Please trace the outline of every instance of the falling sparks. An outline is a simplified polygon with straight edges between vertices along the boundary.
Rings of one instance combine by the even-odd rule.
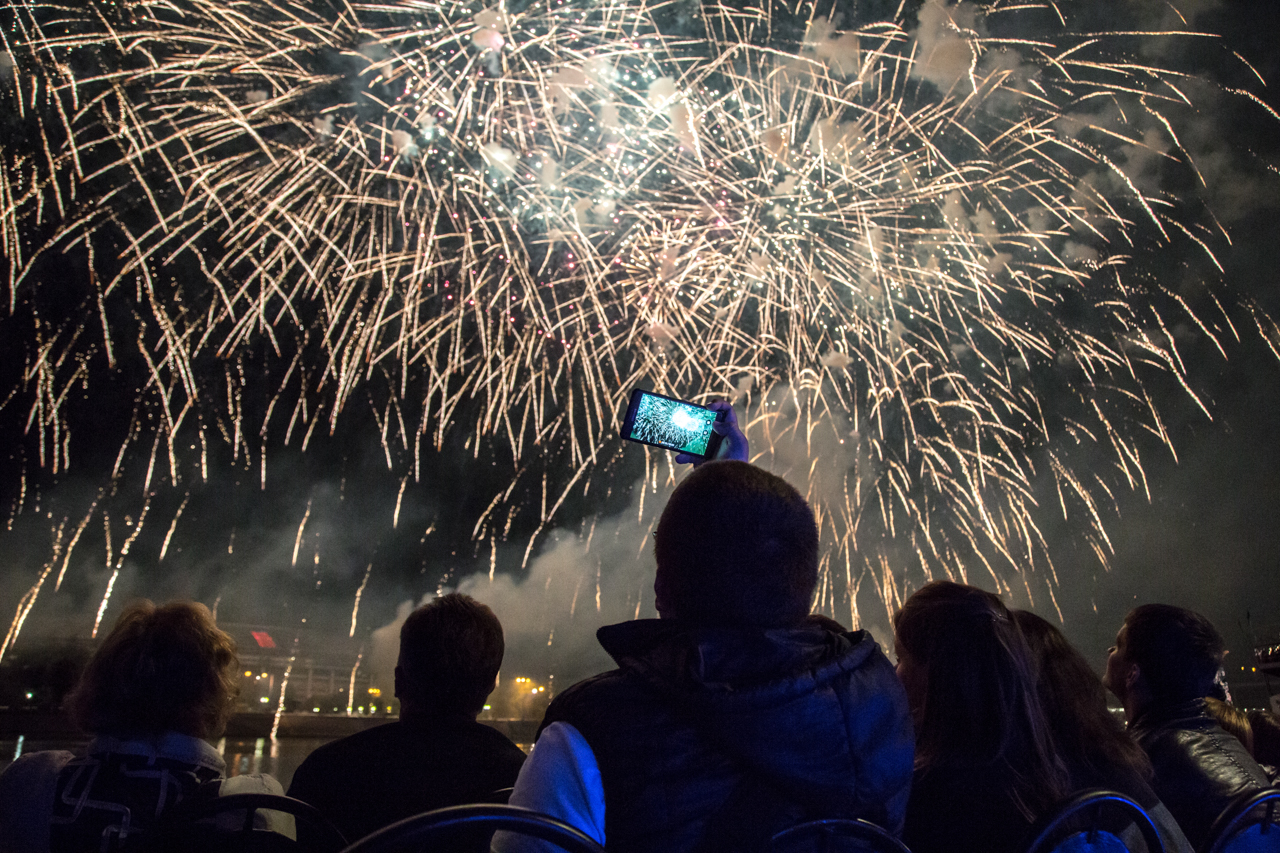
[[[190,494],[189,492],[184,495],[183,501],[176,512],[164,539],[159,556],[160,561],[164,560],[179,520],[190,499]]]
[[[55,530],[52,556],[42,569],[37,581],[19,602],[18,609],[4,640],[0,645],[0,662],[5,654],[14,644],[45,582],[59,558],[67,520],[65,518]]]
[[[307,522],[310,516],[312,505],[312,501],[309,499],[302,519],[299,525],[295,539],[295,543],[292,556],[291,565],[296,567],[299,551]]]
[[[269,736],[271,740],[275,742],[286,704],[286,695],[293,666],[296,659],[297,649],[297,640],[295,639],[294,648],[288,660],[281,682],[280,693]]]
[[[680,397],[736,397],[760,459],[799,483],[817,508],[824,541],[822,604],[830,609],[866,587],[891,609],[908,577],[989,572],[1001,588],[1040,571],[1052,591],[1057,578],[1040,525],[1055,505],[1104,564],[1112,548],[1104,525],[1116,486],[1146,490],[1139,435],[1170,439],[1148,385],[1170,378],[1198,403],[1173,329],[1191,329],[1222,353],[1236,334],[1216,252],[1226,236],[1213,217],[1158,186],[1160,169],[1185,168],[1205,181],[1178,135],[1190,114],[1182,73],[1133,59],[1135,39],[1195,39],[1194,33],[1078,33],[1060,3],[923,4],[917,16],[843,22],[829,3],[710,3],[678,25],[665,1],[510,4],[483,13],[459,1],[347,6],[339,16],[305,3],[137,0],[123,16],[98,16],[89,5],[14,2],[13,67],[4,92],[40,144],[29,151],[0,142],[0,218],[12,313],[33,306],[39,266],[22,235],[53,217],[61,228],[41,253],[85,247],[84,316],[42,321],[29,346],[28,388],[41,465],[56,473],[70,465],[68,397],[94,392],[97,365],[134,364],[145,381],[112,477],[120,474],[129,450],[145,460],[144,494],[196,460],[207,481],[211,439],[265,486],[269,448],[308,445],[347,418],[367,418],[399,483],[392,526],[424,452],[457,441],[473,455],[511,456],[516,474],[475,521],[476,541],[504,539],[518,511],[548,530],[571,496],[619,468],[613,433],[631,387],[643,381]],[[1187,300],[1159,283],[1171,256],[1205,299]],[[112,585],[137,528],[116,556],[103,512]],[[309,500],[292,549],[295,567],[312,505]],[[1275,323],[1247,305],[1264,336]],[[646,478],[656,484],[659,465],[646,455]],[[166,554],[186,497],[160,550]]]
[[[401,481],[399,491],[397,495],[393,517],[393,529],[397,529],[398,525],[401,507],[404,494],[409,479],[406,475]]]
[[[364,648],[361,646],[355,663],[351,671],[348,690],[347,692],[348,700],[346,711],[347,716],[352,716],[354,708],[354,697],[356,676],[362,661]]]
[[[107,584],[105,592],[96,614],[93,628],[90,637],[96,639],[103,617],[107,608],[116,582],[120,573],[120,569],[116,567],[113,571]]]
[[[356,629],[358,613],[361,599],[370,577],[372,569],[372,562],[367,567],[364,577],[356,592],[353,608],[349,637],[354,637]]]
[[[150,497],[144,504],[141,512],[133,529],[122,545],[115,567],[117,571],[121,568],[125,559],[129,553],[133,544],[142,531],[145,520],[151,506]]]
[[[78,526],[67,548],[62,567],[59,572],[55,585],[55,592],[59,590],[65,577],[74,549],[93,516],[102,495],[99,493],[81,522]]]

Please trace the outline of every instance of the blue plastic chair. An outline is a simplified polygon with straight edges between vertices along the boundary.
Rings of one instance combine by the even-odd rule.
[[[1242,794],[1233,801],[1214,822],[1202,851],[1206,853],[1280,853],[1280,789],[1272,788],[1258,792]]]
[[[1033,825],[1028,835],[1029,840],[1022,848],[1025,853],[1126,853],[1144,849],[1149,853],[1164,853],[1165,848],[1153,821],[1140,805],[1123,794],[1101,789],[1087,789],[1071,795]],[[1142,846],[1132,846],[1140,837]],[[1136,837],[1130,830],[1137,828]]]

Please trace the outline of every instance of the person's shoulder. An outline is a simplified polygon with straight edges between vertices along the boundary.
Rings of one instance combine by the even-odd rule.
[[[22,755],[0,773],[0,850],[12,850],[48,848],[48,819],[51,812],[58,775],[75,756],[70,752],[58,750],[32,752]]]
[[[76,757],[73,753],[63,750],[44,750],[26,753],[20,756],[0,773],[0,788],[7,790],[17,790],[26,789],[44,779],[57,776],[66,765]]]
[[[500,747],[508,746],[516,751],[520,751],[514,742],[505,732],[477,720],[467,726],[467,731],[477,740],[488,745]]]
[[[318,769],[336,764],[347,766],[352,756],[367,756],[394,745],[404,739],[405,735],[402,724],[398,722],[391,722],[360,731],[319,746],[311,752],[298,768],[298,773],[305,775]]]
[[[559,693],[552,701],[551,705],[554,706],[558,703],[562,705],[575,702],[604,690],[614,689],[619,685],[629,683],[629,680],[620,669],[614,669],[587,678],[579,681]]]
[[[590,722],[601,715],[608,716],[616,709],[622,707],[633,711],[647,704],[652,697],[621,670],[612,670],[579,681],[557,695],[546,709],[539,733],[552,723],[559,721],[569,721],[581,728],[591,728]]]

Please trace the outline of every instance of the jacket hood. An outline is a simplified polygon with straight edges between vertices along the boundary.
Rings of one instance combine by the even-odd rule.
[[[902,767],[909,776],[913,748],[905,695],[885,655],[866,631],[835,633],[815,624],[789,629],[701,627],[673,620],[639,620],[599,629],[598,640],[624,673],[637,677],[670,700],[673,706],[688,716],[717,747],[749,767],[787,787],[804,791],[806,796],[839,801],[847,797],[849,778],[897,777]],[[886,785],[902,784],[902,780],[885,778]]]

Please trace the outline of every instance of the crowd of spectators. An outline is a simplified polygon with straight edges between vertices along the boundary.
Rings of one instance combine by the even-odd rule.
[[[561,692],[549,706],[530,757],[476,718],[496,682],[504,651],[501,624],[489,608],[465,595],[447,594],[416,610],[404,624],[395,681],[401,719],[318,748],[297,770],[288,794],[313,806],[351,841],[411,815],[448,805],[503,800],[565,821],[612,851],[762,851],[775,833],[804,821],[835,818],[867,819],[902,839],[913,853],[1018,853],[1035,823],[1075,790],[1101,788],[1127,795],[1150,815],[1166,851],[1185,853],[1204,848],[1215,819],[1237,798],[1275,785],[1278,721],[1266,712],[1244,714],[1222,700],[1223,637],[1196,612],[1163,604],[1139,605],[1121,626],[1101,679],[1055,626],[976,587],[947,581],[929,582],[905,601],[893,620],[896,668],[873,637],[809,612],[818,577],[819,537],[812,510],[793,486],[748,462],[747,444],[727,403],[722,459],[697,463],[673,491],[655,531],[657,617],[601,627],[597,638],[618,666]],[[209,743],[224,727],[234,699],[235,647],[201,604],[130,605],[91,661],[68,703],[92,740],[83,756],[61,751],[27,753],[0,774],[0,853],[73,853],[127,849],[178,803],[246,791],[283,793],[271,777],[226,777],[222,758]],[[491,840],[496,853],[552,849],[524,836],[499,831]],[[1127,725],[1107,709],[1107,690],[1121,702]],[[306,849],[306,829],[277,826]]]

